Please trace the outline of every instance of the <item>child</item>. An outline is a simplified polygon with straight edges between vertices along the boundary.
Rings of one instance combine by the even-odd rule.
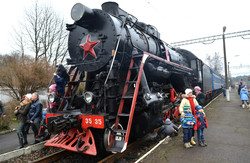
[[[183,139],[184,147],[186,148],[190,148],[193,146],[190,143],[192,136],[193,131],[193,127],[196,122],[195,117],[192,115],[190,106],[188,105],[184,105],[183,109],[184,111],[181,116],[180,121],[182,122],[183,132]]]
[[[207,146],[206,142],[205,144],[204,135],[204,128],[208,128],[207,122],[204,111],[200,105],[198,105],[195,107],[196,111],[195,115],[197,119],[196,123],[197,127],[197,134],[198,140],[198,144],[203,147]]]
[[[165,121],[164,123],[163,121],[162,127],[158,130],[157,134],[157,138],[160,138],[162,134],[165,138],[166,136],[170,136],[174,133],[176,135],[178,135],[178,130],[179,130],[177,126],[170,121],[171,120],[167,118]]]
[[[241,90],[240,92],[240,96],[242,101],[242,106],[244,109],[243,105],[245,101],[246,103],[244,104],[248,105],[249,104],[248,101],[248,91],[246,86],[244,86]],[[248,108],[248,106],[244,106],[247,108]]]
[[[57,110],[59,106],[60,102],[60,97],[59,99],[58,94],[56,90],[56,84],[52,84],[49,88],[49,91],[48,96],[53,95],[54,99],[54,100],[53,102],[49,102],[49,99],[47,102],[47,111],[51,113],[55,113]]]

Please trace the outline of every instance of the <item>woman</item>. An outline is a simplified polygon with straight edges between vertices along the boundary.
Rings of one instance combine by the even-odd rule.
[[[204,107],[205,94],[201,92],[201,88],[199,86],[195,86],[194,88],[196,95],[196,99],[200,106]]]
[[[25,98],[20,104],[20,105],[15,108],[15,112],[14,112],[17,117],[18,123],[19,121],[18,126],[17,133],[19,140],[19,147],[15,148],[17,149],[20,149],[24,147],[24,145],[28,144],[27,139],[27,133],[25,132],[24,125],[27,120],[27,116],[29,112],[31,102],[31,94],[27,94],[25,97]]]
[[[183,98],[179,107],[179,113],[181,114],[185,114],[184,111],[184,109],[183,109],[185,105],[189,105],[191,109],[192,114],[195,116],[195,106],[199,105],[193,94],[191,89],[187,88],[185,91],[185,93],[186,94],[182,95],[182,99]],[[190,140],[191,145],[196,145],[196,142],[194,140],[194,129],[193,131],[191,141]]]

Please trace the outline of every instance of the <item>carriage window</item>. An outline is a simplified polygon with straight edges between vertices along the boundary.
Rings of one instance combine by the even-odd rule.
[[[197,69],[196,62],[196,60],[191,60],[191,68],[193,69]]]

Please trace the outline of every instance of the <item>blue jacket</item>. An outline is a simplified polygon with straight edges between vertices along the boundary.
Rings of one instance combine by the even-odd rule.
[[[190,125],[186,123],[188,122],[193,122],[195,124],[196,123],[196,119],[195,118],[192,114],[193,113],[189,113],[185,112],[185,117],[181,117],[180,120],[182,123],[182,127],[185,128],[193,128],[193,125]]]
[[[54,75],[54,80],[56,84],[56,89],[59,94],[59,95],[64,96],[65,92],[65,83],[66,85],[64,78],[62,77],[58,78],[57,75]]]
[[[247,90],[244,88],[242,88],[240,92],[241,101],[242,100],[248,100],[248,90]]]
[[[197,125],[197,129],[202,128],[207,128],[207,123],[203,113],[198,111],[197,110],[195,115],[197,118],[197,123],[196,121]]]
[[[35,118],[40,118],[41,121],[42,119],[42,104],[39,99],[37,101],[33,101],[30,106],[29,115],[30,120],[33,121],[34,121]]]

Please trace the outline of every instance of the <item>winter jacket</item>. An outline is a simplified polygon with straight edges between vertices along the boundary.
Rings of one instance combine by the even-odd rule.
[[[62,77],[58,78],[57,75],[54,75],[54,80],[56,84],[56,89],[58,93],[60,96],[64,96],[65,92],[65,83],[66,85],[64,78]]]
[[[202,112],[196,111],[196,115],[195,113],[196,117],[195,115],[196,119],[196,126],[194,126],[198,128],[197,129],[201,128],[199,127],[204,128],[208,128],[208,126],[207,121],[205,116],[204,118],[204,114]]]
[[[245,87],[245,85],[239,85],[238,89],[238,93],[240,96],[240,93],[241,89]]]
[[[25,100],[21,102],[20,106],[18,106],[17,114],[17,118],[18,122],[23,122],[24,124],[27,120],[27,118],[29,111],[31,103],[31,100]]]
[[[175,132],[179,130],[178,127],[169,120],[166,120],[163,124],[159,131],[158,130],[158,135],[162,133],[164,136],[170,135]]]
[[[0,103],[0,119],[2,115],[6,115],[6,111],[4,106],[1,100]]]
[[[39,99],[37,100],[32,102],[30,108],[29,113],[29,117],[31,121],[34,121],[35,118],[40,118],[41,121],[42,119],[42,104]]]
[[[193,128],[194,125],[190,125],[186,123],[188,122],[193,122],[195,125],[196,122],[195,117],[191,114],[193,113],[187,112],[186,112],[184,117],[181,117],[180,120],[182,123],[182,127],[185,128]]]
[[[197,101],[197,99],[196,101],[194,94],[192,97],[188,97],[188,96],[184,94],[183,96],[182,94],[182,98],[183,98],[179,107],[179,113],[182,113],[183,111],[184,105],[189,105],[191,108],[193,116],[195,113],[195,106],[198,105],[199,105]],[[194,107],[192,109],[192,104],[191,106],[190,101],[194,101],[193,102]]]
[[[205,98],[206,97],[204,93],[200,92],[196,97],[196,99],[199,104],[199,105],[203,107],[204,106],[204,102]]]
[[[240,92],[241,101],[242,100],[247,100],[248,102],[248,90],[244,88],[242,88]]]

